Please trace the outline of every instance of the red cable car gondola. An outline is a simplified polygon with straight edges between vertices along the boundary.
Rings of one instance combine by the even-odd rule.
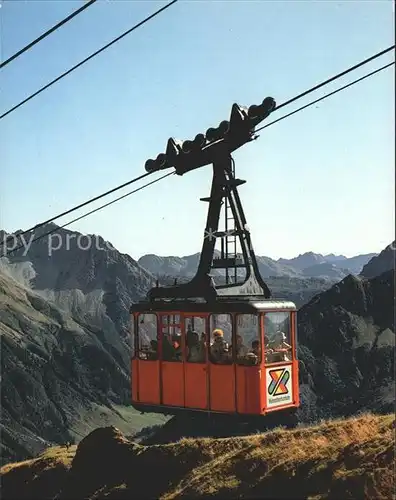
[[[201,158],[191,157],[189,167],[185,155],[176,166],[176,173],[181,174],[208,163],[213,163],[213,179],[210,197],[201,200],[209,202],[205,234],[198,270],[194,278],[189,283],[163,287],[157,286],[150,290],[145,301],[132,305],[130,309],[133,334],[132,381],[132,404],[139,411],[174,415],[189,412],[221,413],[246,418],[262,416],[276,412],[291,414],[299,405],[299,396],[296,327],[296,305],[289,301],[272,299],[270,291],[260,275],[249,232],[236,186],[246,182],[236,178],[231,152],[250,140],[253,134],[249,128],[249,134],[235,138],[229,135],[203,149]],[[210,273],[214,269],[224,269],[224,283],[216,285]],[[225,204],[225,231],[218,231],[221,208]],[[221,257],[214,258],[216,238],[221,238]],[[242,256],[236,254],[236,240],[241,244]],[[242,282],[238,282],[241,268],[246,271]],[[230,228],[230,220],[234,221],[234,227]]]

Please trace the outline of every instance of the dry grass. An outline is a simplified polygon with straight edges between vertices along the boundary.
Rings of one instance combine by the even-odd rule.
[[[360,499],[394,499],[394,416],[376,416],[369,414],[351,419],[325,422],[319,426],[287,430],[279,429],[260,435],[219,439],[183,439],[177,443],[165,445],[141,446],[125,439],[120,432],[109,428],[96,430],[81,442],[77,450],[73,446],[68,452],[63,448],[53,448],[34,460],[2,467],[3,498],[53,498],[58,493],[59,499],[82,498],[98,499],[157,498],[168,500],[181,497],[254,498],[302,498],[311,500]],[[40,478],[47,490],[40,492],[37,488]],[[37,482],[33,495],[30,487]],[[29,487],[22,488],[26,480]],[[52,487],[47,485],[52,479]]]
[[[219,451],[217,442],[207,443],[212,449],[213,459],[190,471],[176,487],[162,495],[163,500],[168,500],[182,496],[212,496],[243,497],[314,498],[392,498],[393,488],[393,449],[394,445],[393,416],[380,417],[367,415],[357,418],[329,422],[318,426],[290,431],[279,429],[267,434],[238,439],[238,446],[232,446],[232,442],[228,442],[227,451]],[[348,488],[353,490],[349,495]]]
[[[70,467],[76,451],[77,447],[78,446],[74,445],[69,447],[63,446],[58,446],[49,448],[38,457],[37,458],[20,462],[7,464],[0,468],[0,476],[18,470],[20,471],[25,469],[30,470],[33,468],[44,469],[53,467],[55,465],[62,465],[66,468]]]
[[[76,452],[77,446],[64,447],[60,446],[47,449],[45,452],[35,459],[5,465],[0,469],[0,473],[2,488],[2,497],[19,500],[40,498],[45,499],[54,498],[58,491],[60,486],[66,478]]]

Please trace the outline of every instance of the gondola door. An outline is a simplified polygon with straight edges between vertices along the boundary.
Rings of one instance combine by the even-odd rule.
[[[235,368],[233,364],[231,349],[233,335],[232,318],[231,314],[210,314],[210,330],[212,334],[210,349],[210,369],[209,374],[210,386],[210,410],[218,412],[236,413],[236,391]]]
[[[165,406],[184,407],[184,372],[183,351],[184,349],[182,337],[181,319],[179,313],[168,313],[159,315],[160,353],[161,392],[161,404]]]
[[[132,361],[132,398],[133,402],[147,404],[156,406],[160,404],[160,363],[158,355],[158,341],[157,343],[158,327],[157,316],[152,313],[141,313],[135,315],[132,323],[134,336],[134,355]]]
[[[185,404],[186,408],[199,409],[207,409],[209,400],[209,386],[207,356],[207,336],[208,324],[207,315],[194,315],[184,314],[185,350],[186,356],[184,366],[185,392]]]

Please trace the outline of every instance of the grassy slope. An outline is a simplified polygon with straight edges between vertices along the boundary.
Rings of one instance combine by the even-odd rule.
[[[4,466],[0,471],[4,500],[12,498],[52,498],[59,493],[59,499],[82,498],[98,499],[157,498],[168,500],[180,497],[264,498],[347,499],[364,498],[376,500],[394,498],[394,415],[376,416],[369,414],[346,420],[331,421],[312,427],[300,428],[289,431],[279,429],[265,434],[235,438],[217,439],[184,439],[175,444],[143,446],[128,440],[114,428],[97,429],[85,438],[77,448],[51,448],[34,460]]]

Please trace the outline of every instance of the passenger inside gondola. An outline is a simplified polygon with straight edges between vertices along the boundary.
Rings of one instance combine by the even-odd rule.
[[[213,340],[210,347],[210,351],[211,361],[215,363],[223,364],[229,362],[228,357],[229,348],[227,343],[224,338],[224,333],[222,329],[216,328],[212,333]]]
[[[236,337],[236,345],[235,350],[236,362],[239,364],[248,365],[252,364],[252,360],[249,356],[249,351],[248,347],[244,344],[243,339],[241,335],[237,334]],[[232,361],[232,355],[233,347],[231,344],[229,351],[229,359],[231,363]]]
[[[251,348],[249,352],[248,351],[245,357],[246,361],[247,366],[248,365],[256,365],[260,364],[261,360],[261,353],[260,344],[259,340],[253,340],[251,344]]]
[[[236,355],[237,359],[246,357],[249,351],[248,347],[244,345],[243,340],[241,335],[236,335]]]
[[[188,341],[187,350],[187,361],[194,363],[201,363],[205,362],[205,349],[204,342],[199,337],[198,333],[194,331],[191,331]]]
[[[260,344],[259,340],[253,340],[251,346],[251,352],[257,356],[258,357],[260,357],[261,353]]]
[[[266,346],[266,363],[275,363],[287,361],[292,361],[292,348],[290,340],[291,336],[291,328],[290,313],[286,312],[269,312],[265,314],[264,323],[264,331],[269,340]]]
[[[175,350],[173,345],[172,344],[169,334],[165,333],[163,336],[162,347],[162,359],[165,361],[174,361],[175,359]]]
[[[278,331],[274,334],[274,339],[271,346],[274,352],[280,357],[281,357],[280,361],[290,361],[289,352],[292,348],[291,345],[286,342],[287,338],[284,332]]]
[[[265,363],[269,363],[274,362],[273,359],[273,355],[274,351],[273,350],[270,346],[270,343],[267,336],[264,336],[265,357]]]
[[[150,360],[158,360],[158,341],[156,340],[151,340],[150,343],[150,347],[147,354],[147,359]]]
[[[194,332],[190,324],[189,324],[186,331],[186,346],[189,348],[192,342],[193,336],[194,338],[194,333],[197,333],[195,332]]]
[[[182,350],[181,335],[179,334],[175,334],[173,335],[172,336],[172,344],[174,351],[173,356],[175,361],[181,361],[182,359]]]

